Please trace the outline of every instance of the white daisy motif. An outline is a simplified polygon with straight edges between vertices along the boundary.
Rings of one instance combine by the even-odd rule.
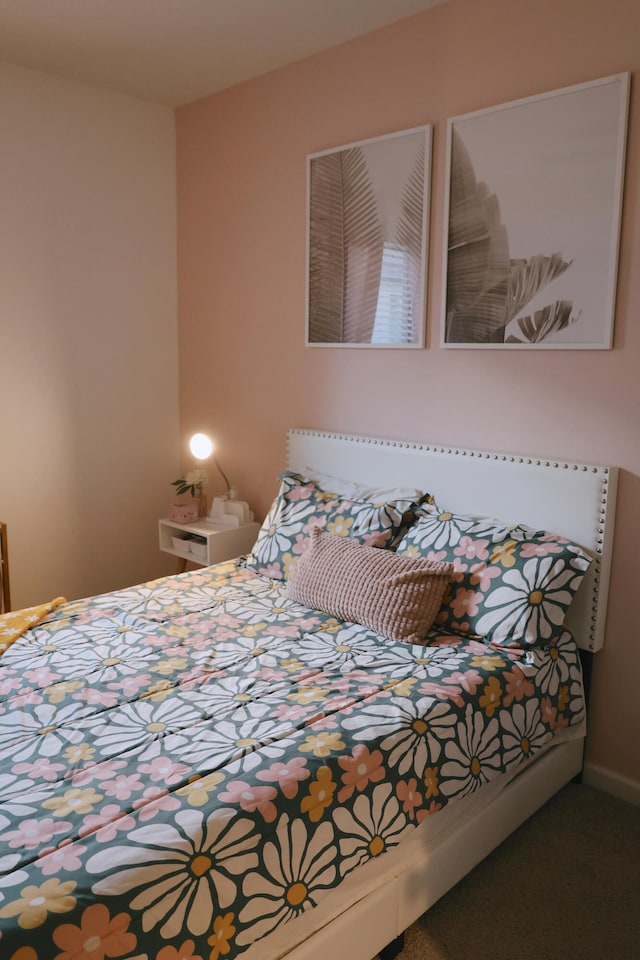
[[[25,870],[15,869],[21,859],[21,853],[7,854],[0,857],[0,904],[2,904],[6,898],[4,890],[27,882],[30,876]]]
[[[208,665],[220,670],[236,667],[239,672],[245,673],[257,670],[264,666],[276,668],[281,657],[289,655],[289,646],[284,639],[269,639],[268,650],[264,642],[264,638],[261,634],[249,636],[234,635],[231,639],[219,641],[214,638],[212,648],[204,649],[199,656],[194,657],[195,661],[200,663],[206,661]]]
[[[269,563],[277,559],[281,553],[290,551],[307,518],[314,513],[315,506],[313,502],[302,500],[297,502],[283,501],[278,503],[278,508],[282,502],[282,509],[275,509],[264,522],[260,534],[252,552],[258,563]]]
[[[2,655],[2,666],[23,669],[34,669],[46,665],[52,667],[64,667],[66,672],[78,646],[78,637],[68,630],[60,630],[53,635],[48,631],[35,626],[25,635],[7,649]]]
[[[27,760],[33,756],[53,757],[59,755],[66,746],[83,741],[83,733],[78,727],[79,723],[92,712],[92,707],[76,702],[68,705],[59,705],[43,703],[31,706],[28,713],[26,706],[15,710],[9,710],[0,716],[0,747],[5,757],[11,757],[16,763]]]
[[[448,547],[455,547],[459,542],[461,537],[474,522],[472,518],[466,518],[455,515],[447,511],[438,511],[431,515],[421,517],[410,530],[404,542],[417,545],[421,552],[431,551],[435,552]]]
[[[185,728],[189,728],[189,738],[195,736],[193,727],[201,718],[201,713],[194,705],[172,699],[158,702],[148,699],[127,703],[122,703],[117,710],[95,715],[83,727],[102,757],[116,756],[123,752],[143,748],[160,737],[164,738]]]
[[[465,719],[457,724],[457,739],[445,744],[445,754],[447,758],[440,768],[441,792],[448,797],[461,796],[471,793],[494,777],[501,770],[500,749],[498,720],[494,718],[488,720],[480,711],[474,712],[473,705],[467,704]]]
[[[55,786],[47,785],[37,787],[33,780],[27,778],[22,775],[18,776],[8,773],[0,774],[0,797],[2,797],[2,810],[4,814],[19,821],[26,817],[32,816],[40,812],[40,802],[50,796],[55,789]],[[0,814],[0,830],[10,822]]]
[[[281,758],[294,742],[286,736],[294,732],[290,720],[268,719],[262,715],[263,711],[259,706],[248,719],[235,722],[231,719],[218,720],[214,725],[208,725],[198,732],[190,731],[189,737],[184,739],[184,745],[180,755],[183,761],[197,767],[202,764],[219,767],[224,763],[226,772],[230,776],[249,771],[265,762]],[[253,705],[247,704],[246,713],[253,713]]]
[[[508,767],[528,760],[552,736],[542,723],[539,704],[536,700],[529,700],[526,705],[518,704],[514,705],[510,711],[504,710],[500,711],[500,721],[502,729],[502,743],[504,754],[504,764]]]
[[[121,677],[131,676],[147,671],[150,665],[160,659],[160,654],[142,642],[133,650],[123,644],[115,643],[105,644],[89,642],[74,654],[73,669],[65,671],[68,678],[79,677],[87,677],[93,685],[114,681]]]
[[[365,503],[350,515],[354,517],[353,532],[359,535],[369,532],[383,531],[387,530],[392,531],[394,527],[398,527],[401,523],[405,512],[412,507],[412,500],[399,500],[385,503]]]
[[[133,615],[149,619],[164,620],[181,614],[214,608],[219,605],[220,599],[217,593],[206,588],[193,586],[177,591],[169,583],[163,587],[159,586],[149,590],[145,595],[140,597],[137,602],[130,602],[127,606],[128,611]]]
[[[468,534],[475,538],[485,536],[494,544],[499,543],[508,538],[517,541],[521,541],[532,535],[532,531],[520,525],[515,524],[507,525],[502,521],[490,518],[477,518],[467,529]]]
[[[272,591],[271,595],[255,597],[248,601],[243,598],[225,604],[225,612],[235,616],[244,623],[250,623],[266,621],[271,625],[285,623],[295,625],[298,620],[309,619],[309,610],[294,603]]]
[[[481,635],[491,634],[493,641],[505,640],[513,637],[527,641],[527,637],[550,640],[554,629],[561,626],[575,590],[576,578],[582,579],[583,573],[571,568],[562,560],[554,560],[553,556],[528,559],[521,570],[514,568],[504,573],[502,586],[490,592],[485,601],[485,609],[490,610],[480,618],[474,630]]]
[[[581,669],[573,641],[566,643],[570,635],[566,633],[560,639],[537,651],[539,657],[536,681],[542,695],[557,696],[560,685],[568,683],[571,675],[575,680],[581,676]]]
[[[217,676],[209,681],[196,687],[184,691],[176,690],[175,699],[201,711],[203,717],[211,718],[233,716],[235,722],[244,721],[257,716],[262,716],[270,711],[270,705],[263,702],[262,698],[273,693],[277,686],[271,682],[260,680],[254,677],[240,674],[221,677]]]
[[[375,741],[386,754],[386,763],[393,768],[397,767],[397,775],[404,776],[412,770],[416,776],[421,777],[427,765],[434,763],[440,758],[443,742],[453,737],[456,720],[449,703],[437,703],[432,697],[425,697],[415,701],[405,698],[396,698],[391,701],[366,704],[357,712],[344,718],[343,727],[351,732],[355,740]]]
[[[119,896],[130,893],[129,909],[142,912],[142,926],[145,933],[157,927],[162,938],[173,939],[188,933],[200,937],[210,928],[211,917],[232,903],[237,893],[237,884],[231,878],[257,866],[258,858],[254,851],[259,839],[248,819],[238,818],[235,810],[221,807],[206,818],[197,810],[182,810],[175,815],[175,825],[158,823],[136,829],[128,834],[126,845],[107,846],[88,860],[86,867],[89,873],[108,874],[92,885],[92,892],[100,896]]]
[[[344,877],[359,865],[382,854],[388,849],[397,845],[412,826],[406,815],[402,811],[391,784],[382,784],[375,788],[371,798],[363,794],[358,797],[351,811],[341,806],[334,810],[333,818],[340,835],[340,873]]]
[[[309,835],[303,820],[291,821],[286,813],[280,817],[274,839],[265,843],[263,850],[264,869],[260,873],[251,872],[244,878],[242,892],[247,901],[238,918],[245,928],[238,935],[236,942],[243,947],[263,937],[278,926],[317,904],[323,895],[334,886],[336,874],[335,861],[337,855],[332,824],[326,822],[312,828]]]
[[[384,674],[390,679],[402,679],[409,676],[417,680],[432,681],[441,677],[446,669],[452,668],[465,659],[464,651],[456,652],[451,648],[428,647],[422,644],[399,643],[391,646],[388,641],[379,653],[375,663],[375,670]]]
[[[335,631],[318,631],[304,637],[304,662],[311,667],[323,670],[329,667],[338,668],[343,672],[350,670],[364,668],[375,665],[376,669],[384,652],[384,646],[372,631],[367,631],[358,625],[343,627]]]

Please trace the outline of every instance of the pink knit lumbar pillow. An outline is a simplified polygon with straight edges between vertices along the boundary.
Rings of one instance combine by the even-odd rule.
[[[302,604],[351,622],[360,623],[390,639],[418,643],[423,642],[438,612],[445,589],[453,572],[453,564],[400,556],[390,551],[362,545],[354,540],[324,532],[316,526],[311,532],[309,542],[288,583],[287,596]]]

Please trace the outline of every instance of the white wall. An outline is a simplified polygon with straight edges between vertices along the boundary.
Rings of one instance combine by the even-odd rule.
[[[0,111],[2,139],[0,154],[0,518],[8,523],[13,607],[29,605],[62,593],[70,598],[101,592],[168,572],[174,566],[157,550],[157,517],[165,514],[179,462],[176,289],[175,142],[174,115],[170,109],[10,65],[0,64]]]

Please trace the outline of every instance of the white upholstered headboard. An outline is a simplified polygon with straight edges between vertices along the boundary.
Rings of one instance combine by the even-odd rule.
[[[432,494],[440,505],[453,511],[499,518],[507,522],[519,522],[565,536],[590,552],[595,559],[568,613],[567,624],[581,648],[591,651],[599,650],[604,642],[607,599],[614,524],[617,468],[565,462],[557,459],[473,450],[297,429],[291,429],[288,436],[288,465],[293,471],[310,467],[343,478],[388,485],[414,486]]]

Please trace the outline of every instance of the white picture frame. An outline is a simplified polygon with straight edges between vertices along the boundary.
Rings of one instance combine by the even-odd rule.
[[[454,117],[448,120],[441,332],[441,346],[448,348],[502,349],[608,349],[612,347],[630,79],[629,73],[622,73]]]
[[[431,125],[425,125],[310,154],[307,158],[306,330],[305,345],[313,347],[423,348],[425,340],[426,274],[431,167]]]

